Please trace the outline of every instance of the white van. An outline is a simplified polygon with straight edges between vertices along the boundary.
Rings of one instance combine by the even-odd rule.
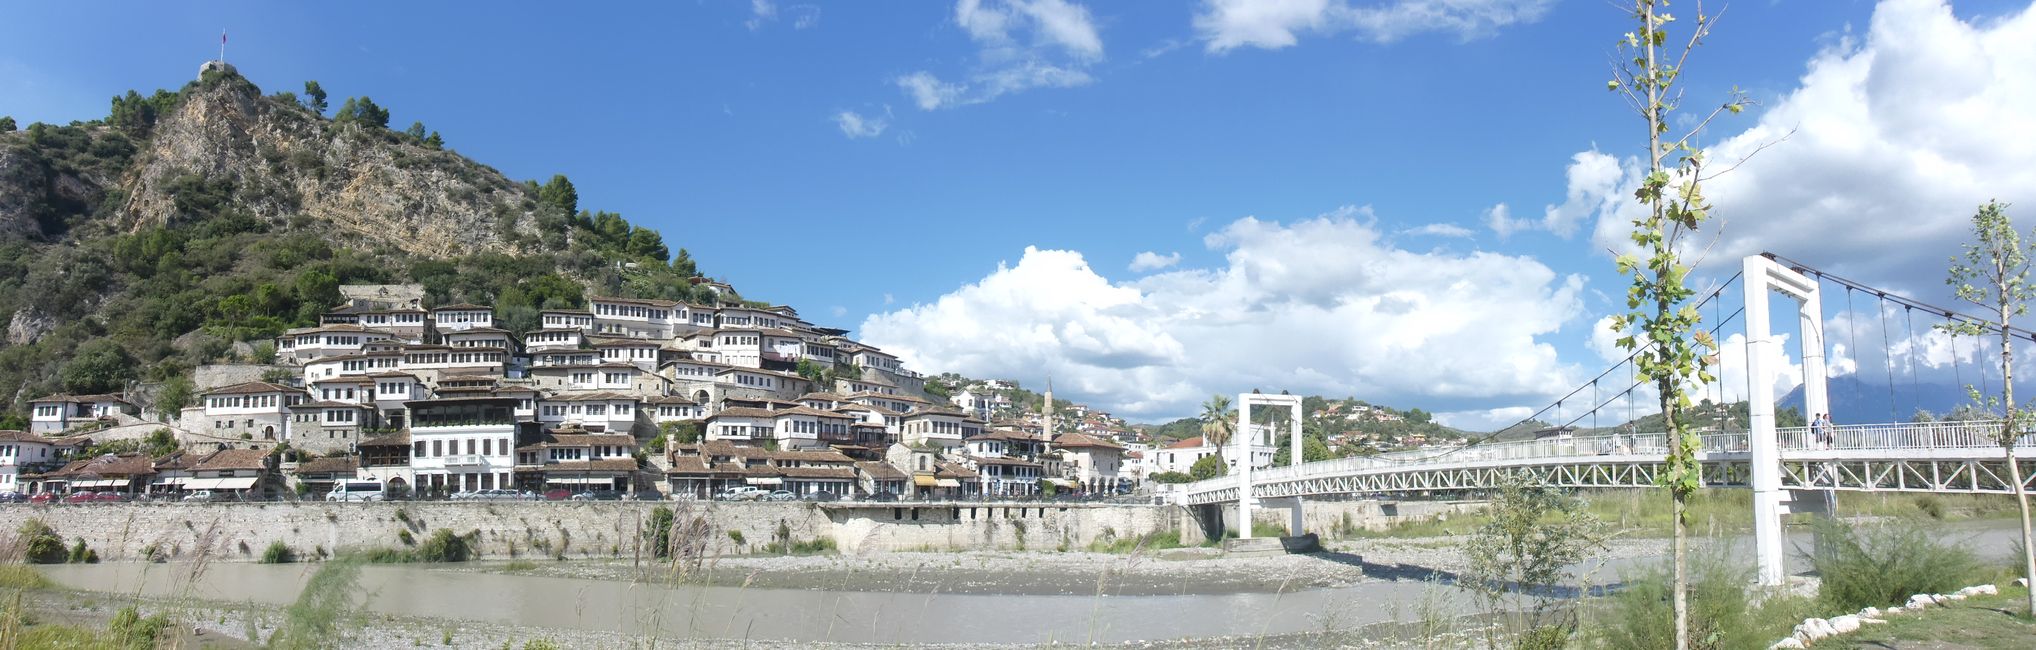
[[[332,502],[354,502],[383,501],[385,496],[383,484],[377,481],[369,480],[343,480],[335,483],[333,490],[326,495],[325,500]]]

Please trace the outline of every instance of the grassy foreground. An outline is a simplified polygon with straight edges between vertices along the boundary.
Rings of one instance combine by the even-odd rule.
[[[1976,597],[1947,606],[1930,608],[1921,613],[1897,615],[1888,618],[1889,624],[1870,626],[1857,633],[1818,643],[1818,648],[1966,648],[2002,650],[2036,648],[2036,620],[2028,616],[2025,588],[2002,588],[2000,595]]]
[[[2012,497],[2001,495],[1967,495],[1916,493],[1840,493],[1836,513],[1842,517],[1884,517],[1946,521],[1979,520],[2012,517],[2016,511]],[[1663,490],[1584,490],[1588,511],[1626,536],[1668,536],[1671,530],[1669,497]],[[1709,489],[1699,491],[1690,502],[1692,530],[1701,534],[1750,532],[1752,525],[1751,491],[1736,489]],[[1380,530],[1348,530],[1344,536],[1356,538],[1409,538],[1466,535],[1490,520],[1484,514],[1458,514],[1444,520],[1428,519],[1406,521]]]

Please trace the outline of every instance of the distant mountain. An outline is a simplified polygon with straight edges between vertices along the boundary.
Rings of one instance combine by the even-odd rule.
[[[1971,402],[1964,387],[1938,383],[1910,383],[1899,377],[1893,382],[1891,401],[1889,383],[1883,379],[1877,382],[1853,374],[1827,380],[1827,395],[1831,405],[1832,420],[1839,423],[1866,423],[1909,420],[1918,409],[1942,415]],[[1781,407],[1793,406],[1805,412],[1803,390],[1800,386],[1783,397],[1777,405]],[[1999,386],[1996,380],[1991,389],[1998,390]]]

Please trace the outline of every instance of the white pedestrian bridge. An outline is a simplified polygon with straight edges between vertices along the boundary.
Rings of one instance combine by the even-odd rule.
[[[1641,488],[1657,486],[1666,453],[1665,433],[1593,435],[1471,445],[1452,449],[1427,449],[1255,469],[1250,474],[1253,496],[1261,498],[1466,491],[1492,488],[1505,476],[1519,476],[1537,484],[1581,488]],[[1807,427],[1778,428],[1776,471],[1784,490],[1905,491],[2013,494],[2004,448],[1994,440],[2004,423],[1996,420],[1835,426],[1828,442],[1818,441]],[[1706,487],[1751,487],[1752,457],[1748,433],[1702,432],[1703,481]],[[1183,505],[1199,505],[1237,501],[1239,476],[1231,475],[1183,485],[1175,492]],[[2018,441],[2017,454],[2026,468],[2036,451],[2036,435],[2025,435]]]

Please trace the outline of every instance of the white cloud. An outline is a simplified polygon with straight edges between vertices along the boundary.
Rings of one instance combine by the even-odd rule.
[[[1221,52],[1244,46],[1277,49],[1295,45],[1303,33],[1326,35],[1352,31],[1362,38],[1383,43],[1431,31],[1448,34],[1467,40],[1489,36],[1502,26],[1539,21],[1554,0],[1389,0],[1369,6],[1354,6],[1346,0],[1205,0],[1201,9],[1193,18],[1194,26],[1209,52]]]
[[[1145,251],[1137,254],[1129,265],[1129,270],[1136,272],[1143,272],[1159,270],[1174,266],[1180,262],[1182,256],[1177,252],[1171,252],[1165,255],[1161,255],[1151,251]]]
[[[1705,184],[1721,229],[1711,257],[1726,261],[1767,250],[1886,288],[1928,291],[1941,298],[1944,261],[1966,237],[1970,218],[1977,205],[1994,198],[2015,203],[2024,225],[2036,221],[2036,148],[2023,144],[2036,141],[2036,46],[2036,10],[2025,8],[1998,19],[1964,22],[1939,0],[1889,0],[1878,5],[1864,39],[1842,38],[1811,59],[1798,87],[1770,105],[1755,124],[1709,148],[1713,168],[1720,169],[1780,140],[1738,168]],[[1601,246],[1618,246],[1628,226],[1624,216],[1600,211],[1595,235]]]
[[[852,139],[872,138],[881,135],[888,127],[888,121],[882,117],[862,115],[854,111],[844,110],[838,112],[834,117],[837,126],[846,136]]]
[[[751,0],[751,15],[743,24],[752,31],[757,31],[779,19],[781,10],[770,0]],[[821,9],[818,5],[804,4],[795,4],[785,8],[784,13],[791,17],[793,29],[802,30],[817,26],[821,15]]]
[[[843,306],[836,305],[831,308],[830,312],[834,317],[839,318],[845,316],[848,310]]]
[[[751,0],[752,16],[745,22],[745,26],[752,31],[759,30],[764,24],[777,20],[777,7],[769,0]]]
[[[1393,247],[1374,226],[1349,216],[1363,211],[1351,209],[1288,225],[1244,218],[1205,236],[1205,244],[1226,256],[1220,267],[1179,269],[1115,284],[1093,271],[1078,251],[1028,249],[1020,260],[932,302],[870,316],[859,327],[868,341],[900,354],[921,370],[1036,379],[1052,372],[1058,389],[1123,415],[1144,418],[1185,416],[1209,395],[1258,388],[1308,394],[1356,395],[1386,403],[1417,403],[1446,412],[1508,407],[1536,399],[1572,379],[1551,345],[1540,339],[1579,315],[1583,278],[1559,275],[1531,258],[1485,253],[1410,252]]]
[[[1512,218],[1508,204],[1500,203],[1488,209],[1484,215],[1487,226],[1501,238],[1510,237],[1513,233],[1533,227],[1532,222],[1522,219]]]
[[[1087,7],[1062,0],[958,0],[955,9],[955,21],[979,48],[973,67],[951,82],[925,69],[902,75],[893,80],[923,111],[987,102],[1002,96],[1035,88],[1079,86],[1094,82],[1086,69],[1104,58],[1104,45]]]
[[[1474,231],[1452,223],[1433,223],[1416,228],[1405,230],[1402,234],[1459,238],[1466,238],[1474,236]]]
[[[1567,189],[1565,203],[1547,205],[1539,222],[1525,217],[1514,218],[1505,204],[1497,204],[1485,214],[1488,226],[1503,239],[1523,230],[1544,230],[1565,238],[1573,236],[1580,225],[1595,214],[1612,214],[1617,212],[1621,201],[1631,193],[1621,191],[1623,184],[1637,178],[1637,171],[1622,167],[1618,158],[1593,150],[1576,153],[1566,171]]]

